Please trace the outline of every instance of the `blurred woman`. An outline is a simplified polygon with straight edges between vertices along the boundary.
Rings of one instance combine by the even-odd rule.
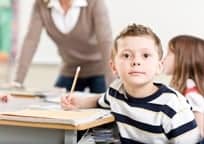
[[[112,32],[107,9],[104,0],[35,0],[35,2],[29,27],[28,31],[23,44],[22,49],[18,57],[18,60],[15,78],[13,84],[17,86],[22,86],[33,57],[36,52],[42,30],[45,29],[49,37],[53,40],[57,47],[60,56],[62,60],[62,67],[58,78],[54,86],[65,88],[70,91],[73,79],[77,66],[81,66],[81,69],[75,90],[82,91],[87,87],[89,88],[91,92],[100,93],[105,92],[106,84],[112,81],[112,74],[108,67],[108,60],[110,53],[110,48],[112,44]]]

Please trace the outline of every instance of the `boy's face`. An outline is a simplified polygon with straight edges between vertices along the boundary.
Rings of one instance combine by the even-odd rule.
[[[174,64],[175,58],[174,53],[169,50],[163,61],[164,69],[164,73],[168,75],[172,75],[174,70]]]
[[[148,36],[128,36],[126,37],[118,40],[118,50],[116,55],[114,61],[112,61],[111,66],[114,73],[118,75],[126,86],[134,87],[137,86],[143,86],[146,84],[152,83],[154,78],[156,74],[160,72],[161,64],[158,54],[158,48],[152,38]]]

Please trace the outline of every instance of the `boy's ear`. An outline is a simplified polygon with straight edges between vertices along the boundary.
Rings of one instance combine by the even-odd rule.
[[[117,72],[115,64],[113,60],[110,60],[109,63],[113,74],[116,75],[117,75]]]

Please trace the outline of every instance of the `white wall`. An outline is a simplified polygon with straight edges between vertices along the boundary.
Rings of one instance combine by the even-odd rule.
[[[196,35],[200,36],[204,38],[204,7],[203,9],[204,4],[204,0],[107,0],[108,5],[111,17],[113,30],[115,35],[125,26],[130,23],[134,22],[139,24],[143,24],[149,26],[158,34],[162,41],[164,47],[166,47],[168,40],[173,36],[179,34],[189,34]]]
[[[202,0],[106,0],[109,9],[110,15],[113,31],[114,36],[119,33],[124,26],[133,22],[146,25],[151,27],[160,37],[162,41],[164,48],[168,40],[173,36],[179,34],[191,34],[201,36],[204,38],[204,7],[203,9],[204,1]],[[56,52],[55,45],[47,38],[45,34],[43,34],[39,47],[39,49],[35,57],[35,63],[59,63],[60,60]],[[20,0],[20,24],[19,47],[20,47],[27,28],[29,18],[32,5],[34,0]]]

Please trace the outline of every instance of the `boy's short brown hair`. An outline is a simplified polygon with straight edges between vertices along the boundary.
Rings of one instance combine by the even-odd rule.
[[[118,40],[124,38],[128,36],[150,36],[155,42],[155,43],[158,47],[158,54],[160,59],[162,58],[163,54],[163,52],[161,42],[159,38],[150,28],[143,25],[138,24],[138,25],[134,23],[132,25],[128,25],[126,28],[121,31],[119,35],[115,38],[114,42],[114,46],[111,53],[111,59],[115,59],[114,58],[117,52],[118,46]]]

